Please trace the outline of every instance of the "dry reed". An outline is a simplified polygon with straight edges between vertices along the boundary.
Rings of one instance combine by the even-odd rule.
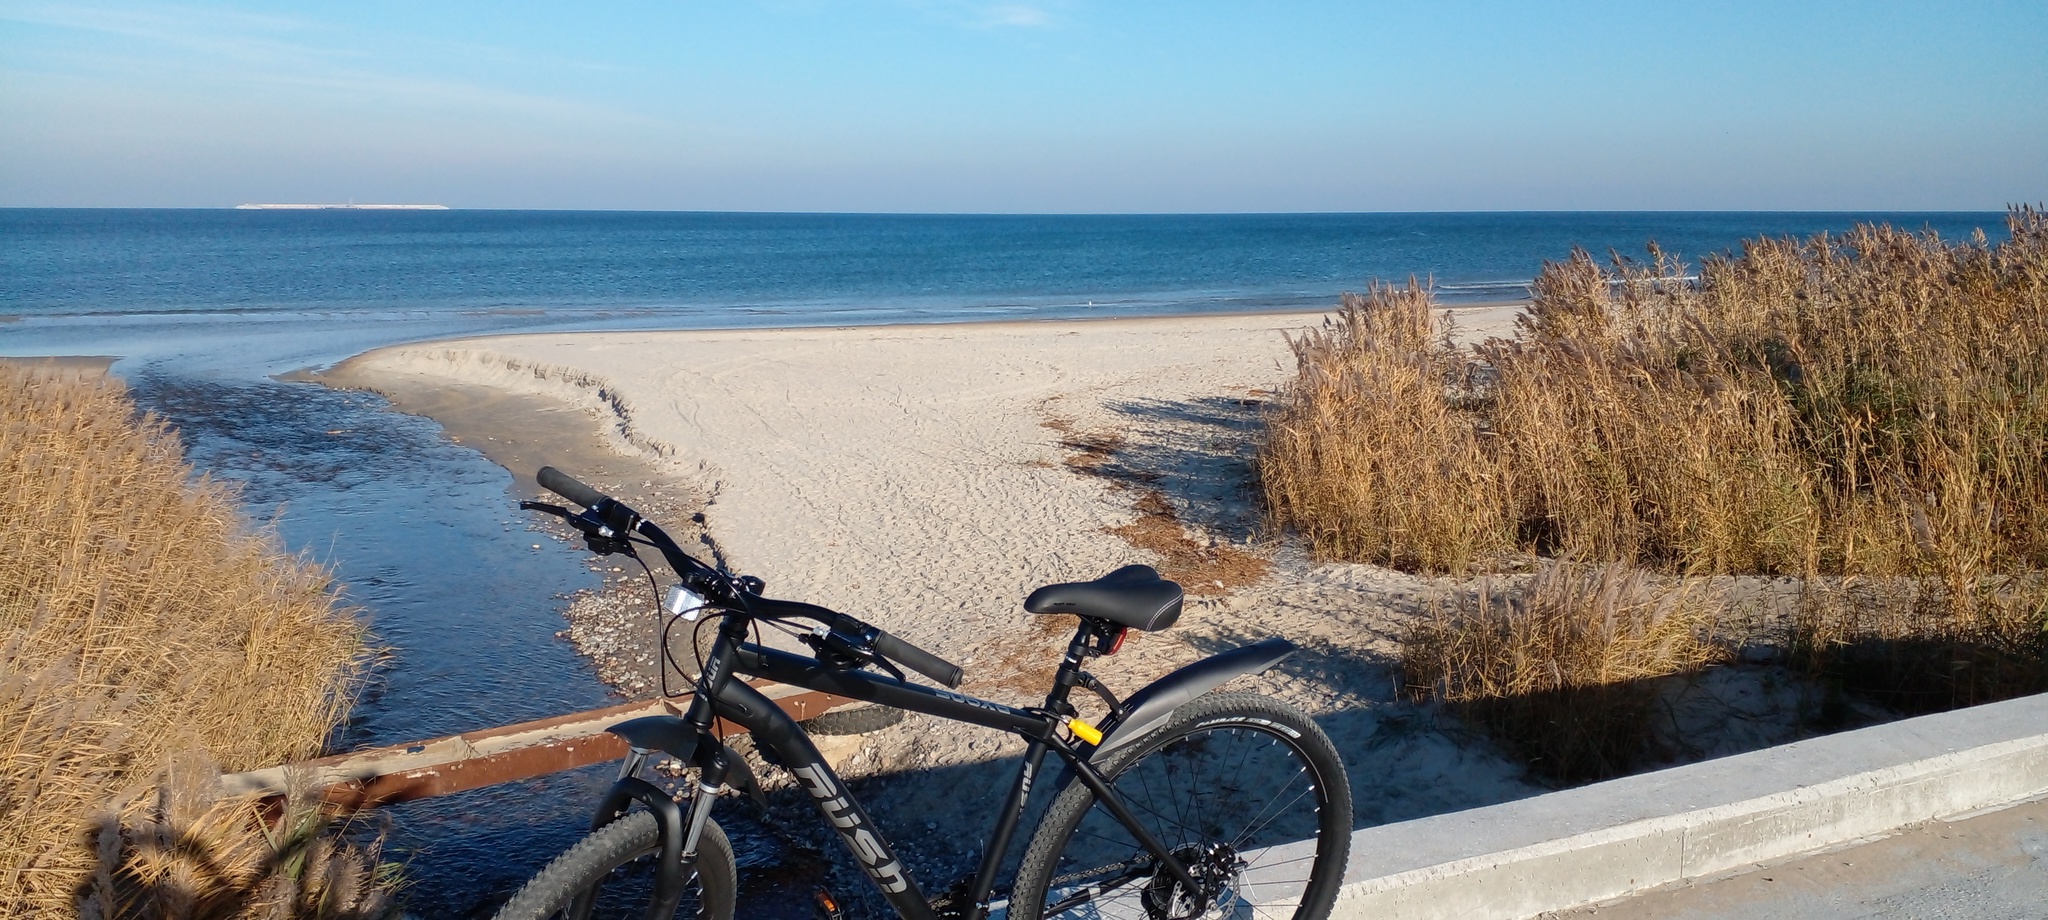
[[[2021,577],[1988,578],[1958,587],[1936,578],[1816,579],[1804,586],[1796,619],[1794,661],[1842,688],[1907,714],[1940,711],[2044,691],[2048,684],[2048,584],[2040,572]]]
[[[169,764],[187,760],[240,771],[317,754],[344,715],[363,662],[363,633],[350,612],[338,606],[323,568],[280,551],[273,536],[247,525],[231,488],[191,474],[175,433],[155,417],[139,416],[120,385],[108,379],[63,379],[0,366],[0,754],[0,914],[193,917],[302,915],[354,909],[324,895],[288,906],[249,890],[237,901],[214,889],[248,878],[221,868],[248,862],[250,803],[201,803],[186,789],[175,808],[163,808]],[[203,860],[168,876],[137,860],[168,833]]]
[[[1563,563],[1546,566],[1519,591],[1497,591],[1491,583],[1433,604],[1432,614],[1403,637],[1402,666],[1408,696],[1446,701],[1465,718],[1483,727],[1537,774],[1563,784],[1623,774],[1653,753],[1647,749],[1655,695],[1648,682],[1698,671],[1727,658],[1727,649],[1713,637],[1718,601],[1697,579],[1664,584],[1620,564],[1586,565]]]
[[[1268,510],[1276,523],[1302,531],[1317,557],[1370,562],[1429,571],[1461,571],[1509,547],[1503,511],[1508,489],[1506,472],[1481,445],[1487,433],[1481,420],[1460,403],[1470,389],[1471,362],[1450,346],[1450,329],[1433,326],[1430,295],[1412,281],[1404,289],[1376,285],[1365,295],[1345,294],[1339,314],[1291,342],[1299,368],[1288,398],[1268,421],[1258,460]]]
[[[1515,336],[1461,352],[1444,345],[1449,329],[1431,326],[1429,295],[1416,285],[1346,297],[1339,316],[1293,343],[1300,367],[1261,447],[1260,474],[1272,522],[1301,533],[1319,558],[1376,562],[1428,573],[1480,570],[1502,552],[1640,565],[1670,573],[1800,575],[1810,587],[1793,638],[1813,669],[1849,684],[1910,686],[1937,705],[1957,705],[2047,689],[2048,571],[2048,213],[2023,206],[2008,211],[2009,239],[1953,241],[1881,226],[1859,226],[1840,236],[1748,241],[1738,255],[1707,258],[1696,276],[1652,244],[1648,260],[1600,263],[1581,250],[1543,269]],[[1845,575],[1881,588],[1859,595],[1833,587]]]
[[[2048,214],[2025,206],[2009,212],[2010,240],[1955,243],[1884,227],[1859,226],[1842,237],[1749,241],[1740,256],[1708,259],[1693,283],[1680,264],[1652,247],[1650,260],[1601,266],[1583,251],[1544,268],[1516,337],[1460,353],[1441,342],[1449,330],[1429,326],[1429,294],[1416,286],[1347,296],[1338,316],[1294,343],[1300,368],[1261,450],[1260,473],[1274,523],[1299,530],[1321,558],[1374,561],[1430,572],[1464,572],[1500,550],[1635,562],[1675,572],[1901,575],[1937,577],[1957,586],[1976,576],[2037,570],[2048,564]]]

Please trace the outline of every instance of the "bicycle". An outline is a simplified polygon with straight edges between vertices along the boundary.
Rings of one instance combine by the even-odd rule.
[[[496,914],[500,920],[627,915],[730,920],[738,884],[731,846],[711,814],[719,796],[735,792],[763,801],[750,767],[715,731],[720,718],[748,728],[764,758],[790,772],[891,907],[906,920],[984,920],[1001,905],[1009,918],[1073,916],[1166,920],[1250,916],[1324,920],[1338,892],[1350,844],[1350,794],[1341,759],[1320,727],[1296,708],[1256,694],[1211,692],[1234,677],[1265,671],[1293,653],[1293,645],[1275,637],[1188,664],[1120,701],[1083,665],[1118,651],[1130,630],[1155,631],[1170,627],[1182,612],[1182,589],[1146,566],[1126,566],[1093,581],[1048,585],[1027,596],[1027,612],[1076,615],[1080,621],[1042,706],[1018,708],[958,693],[962,669],[852,616],[811,604],[767,598],[763,581],[704,564],[627,506],[548,466],[537,482],[584,510],[530,501],[520,507],[558,515],[581,533],[592,552],[635,555],[635,545],[655,548],[678,579],[663,603],[672,620],[718,625],[685,714],[642,717],[609,727],[630,749],[585,838],[539,872]],[[1015,734],[1028,744],[974,874],[931,900],[797,722],[740,677],[755,677]],[[1004,900],[996,880],[1048,751],[1065,763],[1069,778],[1039,819]],[[694,769],[696,782],[676,797],[638,774],[658,754]],[[808,657],[748,641],[763,622],[784,628],[812,650]],[[1098,726],[1083,719],[1069,698],[1077,687],[1097,695],[1110,713]],[[905,668],[944,686],[944,690],[907,680]],[[832,918],[838,907],[821,894],[820,912]]]

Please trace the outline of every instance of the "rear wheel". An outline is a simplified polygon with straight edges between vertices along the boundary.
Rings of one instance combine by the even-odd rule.
[[[564,918],[607,920],[644,917],[652,901],[660,831],[654,814],[636,810],[592,833],[545,867],[496,913],[496,920],[538,920]],[[736,882],[735,860],[727,838],[716,823],[707,821],[699,842],[694,876],[687,880],[674,916],[680,920],[729,920],[733,917]],[[578,895],[590,894],[587,906],[579,906]]]
[[[1114,752],[1095,765],[1140,823],[1179,859],[1198,884],[1192,889],[1170,874],[1077,778],[1070,780],[1043,817],[1021,862],[1011,904],[1011,918],[1071,917],[1110,920],[1189,920],[1193,918],[1267,918],[1271,920],[1320,920],[1328,916],[1341,882],[1350,839],[1351,799],[1341,760],[1325,734],[1303,712],[1256,694],[1211,694],[1185,705],[1169,724]]]

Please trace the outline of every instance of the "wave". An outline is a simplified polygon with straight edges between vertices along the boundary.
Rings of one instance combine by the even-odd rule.
[[[1455,302],[1467,302],[1504,299],[1519,300],[1529,298],[1532,279],[1437,283],[1433,288],[1439,299]]]

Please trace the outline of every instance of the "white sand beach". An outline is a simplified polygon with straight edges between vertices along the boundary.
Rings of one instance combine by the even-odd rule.
[[[1092,670],[1120,695],[1204,654],[1274,635],[1290,639],[1302,652],[1251,683],[1313,712],[1343,753],[1353,778],[1355,820],[1362,826],[1501,802],[1542,791],[1488,743],[1426,706],[1392,703],[1399,632],[1457,580],[1421,578],[1372,566],[1313,562],[1259,520],[1251,468],[1261,411],[1295,370],[1286,336],[1322,323],[1322,313],[928,326],[519,335],[410,345],[369,352],[317,376],[332,385],[377,389],[530,480],[533,469],[550,462],[620,496],[689,539],[693,512],[736,569],[765,578],[772,594],[850,611],[966,667],[969,691],[1020,704],[1039,700],[1071,624],[1023,614],[1022,597],[1041,583],[1086,579],[1131,562],[1155,563],[1190,589],[1187,611],[1174,629],[1140,637]],[[942,874],[965,857],[946,841],[979,834],[1020,742],[911,716],[896,729],[820,742],[884,827],[924,827],[904,849]],[[564,633],[622,693],[651,692],[657,634],[637,569],[606,562],[611,590],[575,600]],[[1798,730],[1781,715],[1791,703],[1715,671],[1674,704],[1695,759],[1791,740]],[[1461,340],[1509,335],[1519,304],[1455,310]],[[943,798],[916,794],[937,781],[957,793]],[[1694,726],[1689,707],[1713,713],[1711,726]]]
[[[1285,335],[1321,324],[1321,313],[929,326],[504,336],[394,347],[364,354],[320,375],[329,384],[377,389],[512,468],[553,462],[680,526],[696,508],[736,569],[765,578],[772,593],[851,611],[965,666],[971,691],[1022,704],[1040,699],[1071,623],[1035,628],[1020,602],[1038,584],[1086,579],[1131,562],[1157,563],[1191,589],[1187,611],[1174,629],[1134,638],[1124,652],[1092,669],[1123,695],[1168,670],[1221,649],[1278,634],[1303,650],[1256,684],[1317,714],[1353,770],[1357,819],[1363,825],[1504,801],[1534,793],[1519,767],[1423,709],[1377,706],[1394,698],[1392,661],[1399,629],[1422,609],[1433,583],[1373,566],[1313,563],[1260,526],[1249,466],[1261,410],[1295,368]],[[883,825],[927,828],[906,854],[941,871],[960,858],[943,841],[983,833],[983,803],[999,797],[1017,741],[976,731],[952,731],[914,714],[896,730],[823,742]],[[623,690],[646,693],[654,636],[646,604],[582,598],[566,634]],[[1457,310],[1462,338],[1507,334],[1519,305]],[[619,569],[614,586],[631,591],[638,570]],[[956,796],[912,794],[943,781]]]
[[[1089,578],[1128,562],[1153,561],[1110,530],[1133,522],[1135,491],[1065,463],[1075,444],[1115,445],[1129,480],[1151,480],[1195,539],[1244,542],[1258,533],[1245,489],[1249,424],[1294,366],[1284,334],[1319,324],[1321,314],[883,327],[510,336],[384,349],[353,359],[329,376],[379,389],[431,389],[438,380],[552,397],[585,407],[615,450],[640,454],[708,496],[707,525],[738,570],[764,577],[775,593],[853,612],[968,666],[1021,620],[1022,597],[1041,583]],[[1510,306],[1460,311],[1460,327],[1473,337],[1504,333],[1516,309]]]

